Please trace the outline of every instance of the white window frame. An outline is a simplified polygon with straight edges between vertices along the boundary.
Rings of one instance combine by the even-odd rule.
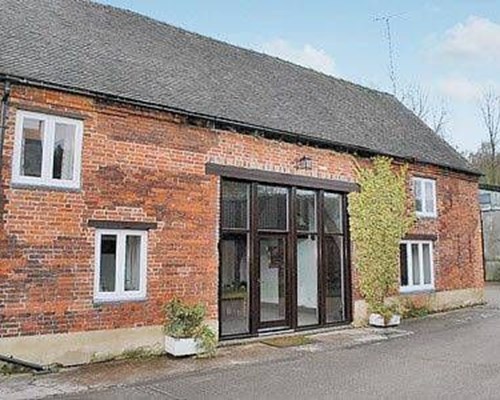
[[[437,202],[436,181],[433,179],[417,177],[414,177],[412,181],[413,183],[413,191],[415,198],[415,205],[416,203],[416,196],[415,185],[420,185],[421,198],[422,202],[422,210],[416,210],[417,217],[432,218],[437,218]],[[430,183],[432,187],[432,192],[433,210],[426,210],[426,198],[427,194],[426,189],[426,183]]]
[[[80,189],[81,175],[82,143],[83,137],[83,121],[64,117],[20,110],[16,114],[16,121],[14,150],[12,168],[12,182],[15,184],[61,188]],[[23,124],[25,118],[33,118],[44,122],[43,142],[43,153],[41,177],[25,176],[21,174],[21,169],[23,130]],[[55,127],[56,123],[61,123],[75,126],[74,162],[73,167],[73,180],[56,179],[52,178],[53,164],[54,160],[53,151],[55,136]]]
[[[434,265],[434,245],[432,241],[412,240],[406,240],[401,242],[402,245],[406,245],[407,267],[408,285],[403,287],[400,283],[400,292],[405,293],[423,291],[434,290],[435,286]],[[418,257],[420,266],[419,270],[420,272],[421,282],[418,286],[413,284],[413,268],[412,245],[418,245]],[[424,284],[424,274],[423,251],[423,245],[429,245],[430,263],[430,276],[431,280],[429,284]]]
[[[143,300],[146,298],[147,282],[147,231],[123,229],[96,229],[95,238],[95,262],[94,285],[94,300],[97,302],[110,302],[136,300]],[[101,239],[102,235],[117,235],[115,287],[115,292],[100,292],[100,280]],[[140,288],[136,291],[124,291],[125,281],[125,269],[126,237],[127,235],[141,236],[140,276]]]

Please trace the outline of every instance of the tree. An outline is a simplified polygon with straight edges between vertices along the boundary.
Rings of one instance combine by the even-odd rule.
[[[474,167],[483,173],[485,175],[480,179],[484,183],[495,185],[499,184],[500,176],[499,168],[500,164],[498,154],[496,157],[496,162],[494,163],[492,162],[491,153],[491,148],[489,142],[483,141],[480,146],[475,152],[471,152],[464,154],[464,155]]]
[[[479,101],[479,107],[482,121],[487,131],[488,137],[488,141],[485,148],[482,150],[489,154],[489,164],[486,172],[483,168],[483,171],[488,177],[489,183],[494,184],[498,184],[499,176],[498,171],[498,161],[497,152],[500,129],[500,97],[493,87],[491,87],[484,90]]]
[[[447,131],[449,112],[447,104],[444,99],[438,99],[437,102],[432,99],[428,90],[417,84],[410,84],[400,93],[400,101],[418,117],[423,121],[437,134],[446,140],[450,140]]]

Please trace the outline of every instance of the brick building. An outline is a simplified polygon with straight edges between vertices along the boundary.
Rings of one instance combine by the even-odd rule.
[[[366,306],[356,291],[347,212],[347,194],[356,189],[355,166],[369,164],[371,156],[382,154],[410,165],[409,191],[414,195],[418,221],[414,230],[401,244],[401,296],[437,310],[482,302],[483,279],[477,172],[453,149],[389,94],[375,91],[273,58],[175,28],[136,14],[83,0],[4,0],[0,2],[0,74],[2,99],[1,130],[0,353],[39,362],[81,363],[140,347],[161,352],[164,304],[174,296],[204,303],[221,339],[252,337],[268,331],[310,329],[362,321],[366,316]]]

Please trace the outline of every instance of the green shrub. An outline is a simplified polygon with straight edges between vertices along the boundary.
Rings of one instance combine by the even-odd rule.
[[[194,338],[201,351],[210,357],[215,355],[217,344],[217,339],[216,335],[210,327],[204,323],[206,312],[205,307],[201,304],[189,305],[174,297],[166,306],[166,314],[165,333],[169,336],[176,338]]]
[[[357,173],[361,191],[349,194],[349,209],[351,234],[355,247],[355,263],[359,278],[359,289],[361,294],[366,301],[371,312],[381,314],[387,322],[397,310],[397,305],[387,305],[384,300],[399,288],[399,256],[400,242],[410,229],[414,221],[413,213],[408,212],[407,206],[408,202],[406,186],[407,182],[407,166],[402,166],[398,172],[392,169],[392,159],[384,157],[375,157],[371,168],[358,168]]]
[[[413,318],[420,318],[428,315],[432,313],[430,307],[426,305],[416,305],[409,299],[401,301],[401,314],[402,318],[406,319]]]

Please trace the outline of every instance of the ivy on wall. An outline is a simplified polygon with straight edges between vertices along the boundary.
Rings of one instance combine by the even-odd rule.
[[[357,169],[357,176],[361,191],[349,194],[349,208],[351,235],[355,245],[355,263],[359,278],[358,282],[360,293],[366,301],[371,312],[381,314],[387,320],[391,318],[394,308],[385,304],[385,298],[399,288],[399,255],[400,241],[407,233],[414,222],[414,213],[409,213],[407,207],[407,193],[406,189],[407,175],[407,166],[402,166],[397,172],[392,166],[392,159],[385,157],[375,157],[371,167]]]

